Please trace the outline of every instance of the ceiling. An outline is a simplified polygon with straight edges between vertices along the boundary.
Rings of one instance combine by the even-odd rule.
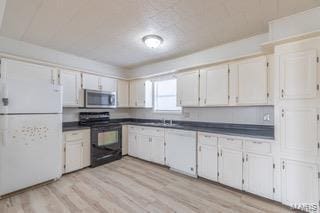
[[[142,65],[172,58],[184,55],[218,45],[268,31],[268,21],[309,9],[320,5],[320,0],[22,0],[7,0],[7,3],[2,26],[0,30],[0,35],[77,55],[124,68],[132,68]],[[149,49],[142,43],[141,38],[147,34],[157,34],[165,39],[160,49]]]

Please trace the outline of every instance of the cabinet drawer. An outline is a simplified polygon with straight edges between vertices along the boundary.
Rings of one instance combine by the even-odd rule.
[[[71,132],[65,133],[65,139],[66,143],[68,141],[73,141],[82,140],[84,136],[83,133],[84,132],[77,131],[73,131],[75,132]]]
[[[221,148],[225,148],[238,150],[242,150],[242,140],[238,139],[228,138],[221,137],[220,139],[219,137],[219,146],[220,144]]]
[[[146,127],[143,126],[139,127],[140,134],[144,135],[153,136],[162,136],[163,138],[164,134],[164,129],[162,128],[150,127]]]
[[[217,146],[218,140],[218,138],[217,137],[207,133],[198,133],[198,142],[205,145],[216,146]]]
[[[247,152],[253,152],[259,154],[271,154],[271,144],[267,142],[260,142],[256,141],[246,140],[244,144],[244,150]]]

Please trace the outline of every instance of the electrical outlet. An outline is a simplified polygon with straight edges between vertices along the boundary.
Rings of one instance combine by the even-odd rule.
[[[270,114],[268,113],[266,114],[264,114],[263,119],[265,121],[270,121]]]

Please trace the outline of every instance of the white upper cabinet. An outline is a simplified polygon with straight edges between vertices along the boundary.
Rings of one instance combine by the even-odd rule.
[[[240,61],[235,63],[230,66],[231,73],[230,74],[230,80],[231,84],[230,87],[233,94],[231,95],[233,104],[238,105],[261,105],[268,104],[268,79],[267,58],[265,55],[260,57],[252,58],[245,60]]]
[[[215,106],[228,105],[229,87],[229,76],[228,72],[229,70],[228,65],[223,65],[219,66],[215,66],[203,69],[200,70],[200,106]]]
[[[117,107],[129,107],[129,82],[124,80],[118,80],[117,83]]]
[[[300,99],[315,98],[317,95],[317,49],[309,49],[295,52],[283,53],[279,55],[279,61],[280,83],[280,98],[285,99]]]
[[[84,73],[82,75],[83,89],[94,90],[99,90],[111,92],[116,92],[117,88],[117,80],[112,78],[104,77],[96,75]]]
[[[282,192],[282,203],[286,204],[286,205],[290,206],[298,204],[315,204],[317,207],[319,200],[319,191],[318,166],[315,164],[306,163],[293,160],[282,159],[282,164],[281,174]]]
[[[288,106],[281,110],[280,126],[281,140],[281,151],[283,152],[295,154],[302,156],[316,156],[318,152],[317,130],[318,130],[317,112],[317,108],[313,107],[293,106]]]
[[[130,81],[130,99],[129,97],[130,102],[129,103],[130,107],[144,107],[149,108],[147,107],[152,107],[153,103],[152,102],[153,98],[151,97],[153,96],[152,91],[152,82],[148,80],[132,80],[134,81]]]
[[[115,92],[117,89],[117,80],[112,78],[104,77],[100,77],[100,83],[101,87],[100,87],[102,91]]]
[[[60,82],[63,87],[63,106],[66,107],[78,107],[82,105],[81,102],[81,93],[82,95],[81,88],[81,73],[76,71],[66,70],[60,70]]]
[[[199,106],[199,71],[197,70],[192,70],[194,71],[189,71],[178,74],[177,75],[177,105],[180,106]]]
[[[83,73],[82,76],[83,89],[94,90],[99,90],[101,89],[100,82],[100,77],[96,75]]]
[[[271,199],[273,199],[273,189],[274,185],[273,176],[274,175],[273,170],[273,160],[272,156],[256,154],[252,153],[245,154],[245,158],[243,170],[244,181],[243,190],[258,195]]]

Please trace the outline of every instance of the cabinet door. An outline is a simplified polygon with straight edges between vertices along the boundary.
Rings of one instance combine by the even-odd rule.
[[[197,70],[195,71],[191,71],[179,74],[177,77],[177,105],[180,106],[198,106],[199,104],[199,71]]]
[[[204,69],[200,71],[200,105],[203,106],[211,106],[228,105],[229,87],[229,82],[228,65],[224,65],[222,66],[216,66]]]
[[[263,57],[259,57],[239,62],[238,65],[238,96],[237,100],[238,104],[246,105],[249,104],[267,104],[268,99],[267,95],[268,91],[268,84],[267,63],[266,56],[261,56]]]
[[[83,142],[81,141],[75,141],[73,142],[66,142],[65,145],[65,173],[70,172],[81,169],[83,164]]]
[[[279,55],[280,77],[280,90],[281,98],[286,99],[294,99],[315,98],[317,95],[317,50],[313,49],[303,51],[284,54]]]
[[[139,146],[138,157],[140,158],[149,161],[151,161],[151,137],[147,135],[138,135],[138,148]]]
[[[134,157],[138,157],[138,147],[137,134],[134,132],[130,132],[129,130],[128,137],[128,153],[129,155]]]
[[[273,176],[273,160],[272,156],[267,156],[247,153],[245,158],[244,169],[243,167],[244,177],[244,182],[243,189],[248,192],[268,198],[273,200],[273,189],[274,185]]]
[[[289,153],[299,154],[303,156],[316,156],[318,148],[317,135],[317,108],[301,107],[288,107],[283,109],[282,109],[280,122],[281,144],[281,151]]]
[[[236,188],[241,190],[242,188],[242,177],[243,179],[242,172],[242,151],[227,149],[221,148],[220,152],[219,163],[219,175],[218,179],[220,183],[227,185],[231,187]]]
[[[282,164],[281,176],[282,178],[282,203],[286,204],[290,206],[292,205],[307,204],[313,204],[318,205],[319,199],[319,195],[318,172],[318,167],[314,164],[307,163],[291,160],[283,159]]]
[[[129,106],[132,107],[137,107],[137,90],[136,85],[137,87],[136,81],[130,81],[129,94]]]
[[[135,105],[138,107],[144,107],[146,102],[146,98],[145,87],[146,85],[144,80],[139,80],[135,82],[136,86],[135,84],[135,95],[136,101]]]
[[[81,73],[76,71],[62,70],[60,72],[60,82],[63,87],[63,106],[66,107],[74,107],[81,106],[80,102],[81,82]]]
[[[129,105],[129,82],[124,80],[118,80],[117,85],[117,107],[128,107]]]
[[[112,78],[105,77],[101,77],[100,80],[101,90],[111,92],[115,92],[117,88],[117,80]]]
[[[90,133],[88,130],[88,132],[84,138],[83,147],[83,163],[82,167],[87,167],[91,165],[91,148],[90,137]]]
[[[83,85],[83,89],[95,90],[99,90],[101,89],[100,84],[100,77],[95,75],[83,73],[82,76]]]
[[[198,176],[209,179],[210,180],[217,181],[218,163],[217,155],[218,149],[217,151],[217,146],[202,144],[204,143],[198,143]]]
[[[151,161],[156,163],[164,165],[164,156],[165,150],[164,141],[164,137],[157,137],[153,136],[151,139],[152,144],[151,147]]]

